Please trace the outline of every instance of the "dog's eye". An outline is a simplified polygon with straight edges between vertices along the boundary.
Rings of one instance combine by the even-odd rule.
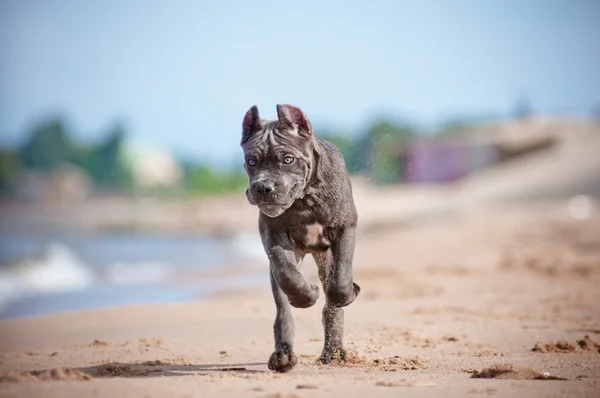
[[[253,159],[248,159],[247,162],[249,166],[254,166],[256,165],[256,161]]]
[[[290,164],[294,161],[294,157],[289,155],[288,155],[284,157],[283,162],[286,164]]]

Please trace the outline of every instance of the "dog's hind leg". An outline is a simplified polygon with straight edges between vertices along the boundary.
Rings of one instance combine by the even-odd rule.
[[[318,361],[324,364],[329,364],[334,359],[345,361],[346,353],[343,347],[344,317],[344,309],[326,302],[322,312],[322,320],[324,331],[324,347]],[[314,253],[313,256],[318,267],[320,279],[323,285],[323,289],[326,290],[332,276],[333,266],[333,257],[331,251]]]
[[[325,291],[328,302],[337,307],[343,307],[352,303],[356,298],[360,292],[360,286],[353,282],[352,267],[355,244],[356,226],[349,226],[342,229],[337,237],[332,242],[331,250],[333,257],[333,269]]]

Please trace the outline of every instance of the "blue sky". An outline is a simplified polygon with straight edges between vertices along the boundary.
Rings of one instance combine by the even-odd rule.
[[[536,109],[548,113],[587,113],[600,101],[600,0],[446,0],[212,1],[155,1],[3,0],[0,4],[0,132],[3,142],[18,142],[37,119],[57,113],[65,115],[82,138],[93,140],[116,120],[123,120],[132,137],[221,164],[240,158],[239,138],[242,115],[252,105],[257,103],[263,117],[274,118],[276,103],[293,103],[303,108],[317,127],[336,127],[352,132],[360,131],[376,113],[393,113],[423,125],[432,125],[457,115],[505,114],[511,111],[519,95],[527,94]]]

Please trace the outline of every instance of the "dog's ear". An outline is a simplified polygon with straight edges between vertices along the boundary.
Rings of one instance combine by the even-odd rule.
[[[247,111],[244,117],[242,125],[242,139],[241,144],[244,144],[250,137],[254,133],[262,128],[261,121],[258,110],[256,104]]]
[[[300,108],[291,105],[283,104],[277,104],[277,111],[278,119],[281,125],[288,127],[293,127],[294,124],[297,128],[298,134],[303,137],[308,138],[312,135],[312,127],[310,122],[304,113]]]

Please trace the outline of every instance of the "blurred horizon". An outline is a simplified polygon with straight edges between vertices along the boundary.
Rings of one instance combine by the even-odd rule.
[[[472,1],[438,2],[399,1],[303,3],[258,1],[250,3],[238,1],[119,2],[84,3],[68,0],[50,3],[39,1],[5,1],[0,4],[0,144],[12,146],[23,143],[38,122],[60,116],[80,142],[91,143],[102,139],[107,129],[120,124],[133,140],[165,148],[180,156],[197,158],[214,167],[242,163],[239,141],[241,119],[246,110],[255,103],[264,118],[274,118],[276,103],[289,103],[302,107],[317,129],[355,137],[375,120],[385,118],[412,125],[420,133],[441,128],[444,124],[464,120],[509,118],[520,101],[528,101],[537,114],[593,116],[600,106],[600,47],[599,2],[582,0],[570,3],[537,1],[491,3]]]

